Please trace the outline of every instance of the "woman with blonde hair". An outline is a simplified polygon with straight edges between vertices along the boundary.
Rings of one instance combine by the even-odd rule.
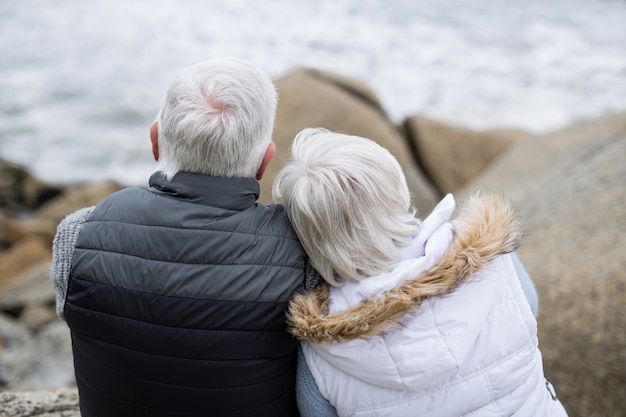
[[[325,281],[313,290],[296,297],[289,306],[289,330],[300,339],[305,361],[322,396],[330,402],[339,416],[567,416],[550,385],[544,378],[541,353],[538,348],[536,321],[523,290],[514,254],[524,233],[509,204],[499,195],[474,196],[460,209],[458,217],[452,218],[456,205],[452,195],[446,196],[423,222],[416,218],[402,169],[391,154],[372,140],[316,129],[306,129],[297,135],[292,146],[292,159],[277,176],[273,196],[284,203],[289,217],[314,267]],[[301,395],[298,403],[303,416],[313,415]]]

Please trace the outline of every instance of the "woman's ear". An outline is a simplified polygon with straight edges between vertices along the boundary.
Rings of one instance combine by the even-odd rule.
[[[155,161],[158,161],[159,157],[158,135],[158,124],[156,120],[151,124],[150,129],[150,137],[152,146],[152,150],[153,156]]]
[[[255,178],[258,180],[261,180],[265,171],[266,168],[269,164],[273,157],[275,153],[275,149],[276,149],[275,145],[272,141],[268,146],[260,166],[258,170]]]

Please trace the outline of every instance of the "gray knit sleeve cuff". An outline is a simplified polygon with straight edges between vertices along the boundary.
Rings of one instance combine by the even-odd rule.
[[[322,395],[308,366],[304,355],[300,347],[298,353],[296,376],[296,398],[298,407],[301,417],[337,417],[337,412],[334,406]]]
[[[57,232],[53,241],[53,252],[50,275],[50,279],[55,290],[56,300],[56,311],[58,316],[64,320],[64,309],[73,255],[78,236],[83,224],[94,209],[93,206],[76,211],[64,218],[57,227]]]

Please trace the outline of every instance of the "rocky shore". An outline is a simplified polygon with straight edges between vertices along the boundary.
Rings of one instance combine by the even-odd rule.
[[[538,136],[512,129],[476,131],[415,115],[398,125],[391,122],[374,92],[360,80],[299,68],[275,81],[280,95],[275,136],[278,152],[262,183],[261,202],[271,201],[271,181],[286,157],[291,140],[302,127],[320,126],[333,130],[372,138],[387,147],[402,163],[420,216],[426,216],[443,195],[452,191],[459,201],[477,190],[501,192],[510,197],[525,222],[528,233],[519,253],[536,284],[539,295],[539,338],[545,362],[545,372],[572,417],[626,416],[626,197],[626,112],[592,119],[550,134]],[[108,181],[85,184],[52,184],[30,174],[27,170],[0,158],[0,416],[79,416],[68,328],[54,314],[54,293],[48,277],[52,240],[59,220],[78,208],[93,205],[123,185]]]

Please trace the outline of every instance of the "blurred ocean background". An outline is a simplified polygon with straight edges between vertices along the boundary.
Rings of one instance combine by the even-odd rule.
[[[400,124],[408,115],[418,114],[472,128],[512,127],[543,134],[580,120],[626,109],[626,0],[331,0],[227,0],[116,0],[0,0],[0,156],[28,167],[38,176],[49,181],[70,182],[112,178],[125,184],[144,185],[153,167],[147,130],[157,111],[160,99],[171,77],[183,67],[209,57],[236,56],[253,62],[275,79],[300,66],[319,68],[365,81],[376,93],[392,119]]]

